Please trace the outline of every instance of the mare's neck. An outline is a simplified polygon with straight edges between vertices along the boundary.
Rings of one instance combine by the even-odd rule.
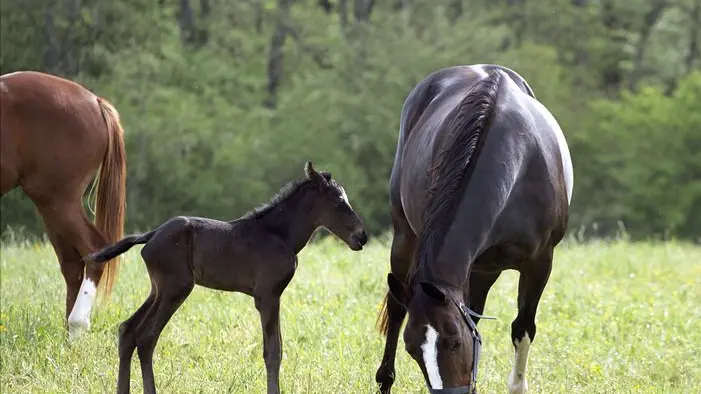
[[[297,254],[305,247],[314,232],[318,227],[313,218],[313,210],[312,202],[305,199],[306,190],[300,190],[267,213],[259,220],[265,227],[273,231],[275,235],[282,239],[289,248]]]

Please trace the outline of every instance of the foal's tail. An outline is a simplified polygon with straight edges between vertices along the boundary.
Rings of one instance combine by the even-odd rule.
[[[97,101],[107,129],[108,139],[108,145],[96,181],[95,224],[108,243],[114,243],[123,237],[123,233],[126,205],[126,156],[123,135],[123,129],[120,123],[119,113],[111,104],[98,96]],[[119,259],[114,259],[107,264],[99,281],[98,293],[109,296],[118,275]]]
[[[154,230],[144,234],[131,236],[126,237],[113,244],[106,247],[99,251],[92,253],[89,257],[92,261],[99,262],[103,262],[108,261],[124,253],[133,247],[134,245],[147,243],[152,237],[155,234],[156,230]]]

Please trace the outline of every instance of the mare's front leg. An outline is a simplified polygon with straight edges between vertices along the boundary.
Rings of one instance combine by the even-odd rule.
[[[539,301],[550,275],[552,264],[552,249],[548,249],[542,256],[534,260],[526,262],[520,270],[520,274],[518,294],[518,315],[512,323],[512,341],[515,351],[513,370],[509,375],[507,385],[510,394],[525,394],[528,387],[526,376],[526,368],[530,346],[536,335],[536,329],[535,318]]]
[[[381,317],[383,321],[380,328],[386,335],[386,339],[383,357],[375,378],[381,394],[389,394],[395,379],[395,362],[399,333],[407,310],[388,292],[386,296],[386,307],[385,316]],[[395,234],[393,239],[390,259],[393,274],[402,281],[408,272],[415,241],[415,236],[402,213],[401,215],[394,215],[394,228]]]
[[[263,344],[264,346],[263,355],[265,363],[267,376],[267,394],[280,394],[279,381],[279,374],[282,357],[282,342],[279,319],[280,303],[280,296],[270,296],[256,297],[255,303],[260,316],[263,334]]]

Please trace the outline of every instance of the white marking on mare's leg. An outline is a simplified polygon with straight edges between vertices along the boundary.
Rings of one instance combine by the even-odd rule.
[[[514,341],[515,349],[515,356],[513,369],[509,376],[507,385],[510,394],[522,394],[526,393],[528,386],[526,376],[526,371],[529,349],[531,342],[529,335],[526,332],[524,336],[520,341],[518,340]]]
[[[423,354],[423,359],[431,387],[434,389],[442,389],[443,385],[438,365],[437,354],[437,346],[438,332],[430,325],[426,325],[427,329],[426,334],[426,340],[421,346]]]
[[[90,325],[90,315],[96,294],[96,285],[91,279],[85,278],[81,285],[77,299],[71,312],[68,319],[69,333],[69,337],[73,338],[77,335],[84,329],[89,329]]]

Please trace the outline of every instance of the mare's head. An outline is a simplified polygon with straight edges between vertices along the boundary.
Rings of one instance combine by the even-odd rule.
[[[354,251],[360,250],[367,243],[368,237],[363,222],[351,206],[344,188],[332,178],[330,172],[317,172],[310,161],[306,162],[305,173],[313,187],[315,200],[312,208],[315,224],[324,227],[341,239]]]
[[[434,394],[470,394],[475,392],[475,381],[477,362],[479,355],[479,345],[476,341],[477,332],[472,321],[468,322],[467,310],[462,311],[462,294],[458,291],[430,282],[419,282],[410,288],[390,273],[387,278],[391,296],[406,308],[408,319],[404,332],[405,349],[420,367],[430,392]]]

